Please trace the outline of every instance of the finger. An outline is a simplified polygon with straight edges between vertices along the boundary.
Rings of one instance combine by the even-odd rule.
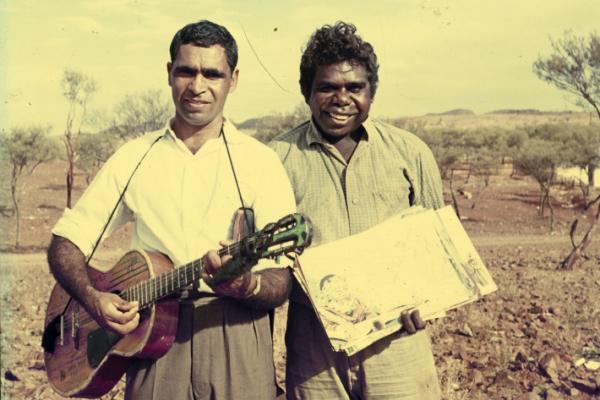
[[[138,307],[131,309],[123,313],[121,319],[121,323],[126,323],[134,319],[138,313]]]
[[[204,267],[204,271],[209,275],[213,273],[218,269],[221,267],[221,260],[216,251],[212,250],[208,252],[207,252],[203,258]]]
[[[123,324],[123,328],[126,333],[128,333],[132,331],[136,328],[138,327],[140,321],[140,317],[139,313],[138,313],[133,316],[135,317],[125,324]]]
[[[226,255],[222,257],[221,258],[221,265],[224,265],[234,258],[230,255]]]
[[[424,329],[426,325],[424,320],[421,318],[419,310],[413,310],[410,314],[411,321],[412,321],[416,329],[416,330],[420,330]]]
[[[403,311],[400,316],[401,323],[403,328],[406,332],[410,334],[414,334],[416,331],[416,329],[409,315],[408,311]]]
[[[133,318],[137,312],[137,307],[136,307],[125,312],[121,311],[115,304],[110,304],[110,306],[105,310],[104,315],[106,320],[110,322],[114,322],[120,324],[125,324]]]
[[[231,240],[222,240],[218,242],[220,243],[219,244],[223,247],[229,246],[234,242]]]
[[[109,328],[122,335],[125,335],[129,333],[135,329],[139,324],[140,318],[139,314],[136,314],[136,317],[127,323],[123,324],[116,322],[109,321],[107,324]]]
[[[115,304],[116,308],[120,311],[125,312],[129,311],[133,309],[137,309],[139,307],[139,303],[138,301],[126,302],[128,301],[124,301],[117,304]]]

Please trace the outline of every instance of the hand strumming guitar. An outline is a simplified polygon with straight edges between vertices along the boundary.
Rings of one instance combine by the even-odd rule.
[[[88,294],[88,298],[86,302],[86,308],[89,313],[98,323],[101,327],[110,329],[122,335],[126,335],[135,329],[139,325],[140,317],[137,301],[132,302],[128,302],[117,295],[113,293],[100,291],[90,286],[87,289]]]

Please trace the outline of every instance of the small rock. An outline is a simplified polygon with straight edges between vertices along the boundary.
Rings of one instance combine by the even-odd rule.
[[[590,395],[594,395],[598,393],[598,388],[596,384],[591,382],[579,379],[571,379],[571,383],[572,383],[574,387],[580,391]]]
[[[585,362],[584,365],[587,370],[594,371],[600,369],[600,362],[598,361],[593,360],[589,360]]]
[[[514,337],[518,338],[522,338],[526,336],[525,335],[524,332],[520,329],[517,328],[514,333]]]
[[[547,317],[542,314],[539,314],[537,317],[537,318],[540,322],[544,323],[548,322],[548,321]]]
[[[478,386],[484,383],[485,383],[485,379],[481,371],[476,369],[473,369],[471,373],[471,377],[470,382],[474,383],[473,384]]]
[[[555,390],[550,388],[550,389],[547,390],[546,395],[546,400],[563,400],[564,398],[560,393]]]
[[[6,370],[4,376],[5,379],[9,381],[20,381],[19,377],[18,377],[10,370]]]
[[[515,398],[515,400],[539,400],[540,398],[538,395],[532,392],[524,394],[523,394]]]
[[[528,357],[526,355],[523,350],[518,350],[514,358],[514,361],[517,362],[521,363],[525,363],[528,361]]]
[[[575,388],[566,387],[565,389],[565,393],[570,396],[573,397],[575,397],[579,395],[580,393],[580,391]]]
[[[464,336],[471,337],[475,336],[474,335],[470,327],[466,322],[463,326],[463,327],[458,329],[458,333]]]
[[[574,365],[575,367],[579,367],[585,363],[586,361],[586,359],[582,357],[583,358],[580,358],[575,361],[574,360]]]
[[[527,327],[523,329],[523,333],[526,334],[524,335],[530,338],[537,338],[537,331],[535,328],[531,327]]]
[[[544,374],[550,378],[553,383],[557,384],[559,383],[558,364],[558,360],[555,354],[549,353],[543,355],[539,362],[540,369]]]
[[[38,361],[40,360],[36,361],[30,367],[30,369],[37,370],[45,370],[45,363],[42,361]]]
[[[543,309],[540,305],[534,304],[531,308],[530,306],[529,312],[533,314],[541,314],[543,313]]]

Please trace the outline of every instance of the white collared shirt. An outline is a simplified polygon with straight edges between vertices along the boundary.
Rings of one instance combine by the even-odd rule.
[[[104,165],[73,209],[67,209],[52,231],[56,235],[70,239],[86,256],[90,253],[125,185],[139,161],[154,141],[158,139],[138,168],[104,236],[108,236],[127,221],[134,220],[132,247],[161,252],[169,256],[176,266],[198,259],[211,249],[218,249],[220,240],[229,238],[233,215],[241,204],[222,136],[208,141],[194,154],[168,127],[125,143]],[[276,154],[260,142],[240,132],[230,123],[225,120],[224,129],[245,205],[254,209],[256,225],[260,230],[264,225],[295,211],[294,195],[287,176]]]

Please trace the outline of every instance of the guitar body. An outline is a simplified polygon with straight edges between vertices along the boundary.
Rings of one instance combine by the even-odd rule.
[[[42,344],[44,351],[46,371],[51,385],[60,395],[68,397],[99,397],[111,390],[128,368],[133,357],[155,359],[165,355],[175,340],[179,308],[179,298],[173,296],[202,277],[204,265],[201,258],[175,268],[170,260],[160,253],[134,250],[127,253],[106,273],[89,267],[87,272],[94,287],[102,291],[118,294],[122,299],[138,301],[141,316],[139,326],[128,335],[122,336],[99,326],[81,305],[76,301],[59,285],[53,287],[46,314]],[[232,255],[233,259],[224,266],[203,279],[208,283],[218,284],[247,272],[262,258],[272,258],[293,252],[300,254],[304,248],[310,245],[312,234],[311,223],[301,214],[296,213],[287,215],[276,222],[268,224],[259,232],[253,233],[236,242],[219,250],[219,256]],[[253,227],[250,211],[236,213],[234,225],[234,238],[240,238],[245,226]]]
[[[68,295],[60,285],[55,285],[51,294],[44,324],[46,333],[44,334],[45,364],[50,383],[59,394],[70,397],[99,397],[112,389],[129,367],[132,357],[141,358],[159,358],[167,352],[175,339],[179,304],[176,298],[168,298],[157,302],[141,312],[140,325],[131,333],[122,337],[99,326],[80,304]],[[168,257],[159,253],[134,250],[127,253],[108,272],[102,272],[90,267],[88,273],[93,284],[99,290],[120,293],[136,284],[146,281],[174,268]]]

